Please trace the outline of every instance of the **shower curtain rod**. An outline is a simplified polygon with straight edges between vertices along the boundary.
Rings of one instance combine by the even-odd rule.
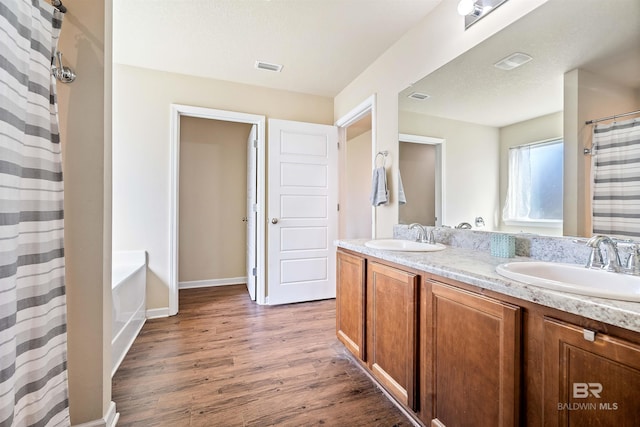
[[[640,109],[636,111],[630,112],[611,116],[597,119],[590,120],[585,122],[586,125],[593,124],[602,121],[619,118],[619,117],[623,117],[640,113]]]
[[[52,5],[58,9],[61,13],[65,13],[67,12],[67,8],[63,5],[61,0],[52,0]]]

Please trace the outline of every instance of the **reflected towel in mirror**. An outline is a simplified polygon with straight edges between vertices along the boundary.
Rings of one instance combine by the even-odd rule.
[[[401,175],[399,169],[398,172],[398,202],[401,206],[407,203],[402,181]]]
[[[388,194],[386,178],[386,171],[384,167],[379,167],[374,169],[372,179],[372,188],[370,198],[371,205],[375,207],[388,203]]]

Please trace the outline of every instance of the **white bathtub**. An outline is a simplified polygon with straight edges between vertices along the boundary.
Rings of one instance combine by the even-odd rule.
[[[113,376],[130,348],[145,322],[146,300],[146,251],[123,251],[112,253],[112,365],[111,376]]]

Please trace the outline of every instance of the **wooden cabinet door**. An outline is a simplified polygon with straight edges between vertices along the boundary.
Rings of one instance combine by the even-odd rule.
[[[373,375],[397,400],[412,409],[416,411],[416,397],[417,325],[417,315],[416,292],[418,280],[416,275],[371,261],[367,267],[367,341],[366,356]]]
[[[426,335],[427,366],[422,375],[427,384],[426,390],[431,401],[434,426],[459,426],[481,427],[515,426],[519,424],[520,331],[520,308],[500,301],[434,282],[428,310],[431,314],[429,329]]]
[[[350,352],[364,361],[365,355],[364,349],[365,339],[365,259],[341,252],[337,252],[336,327],[336,333],[338,338]]]
[[[583,328],[545,317],[544,324],[544,426],[573,426],[577,427],[602,426],[640,426],[640,346],[602,334],[597,334],[592,338]]]

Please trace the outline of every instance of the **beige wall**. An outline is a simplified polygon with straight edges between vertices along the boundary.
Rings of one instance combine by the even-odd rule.
[[[443,225],[454,226],[462,222],[467,222],[473,225],[475,217],[483,217],[486,225],[485,230],[497,229],[499,204],[499,128],[486,126],[406,112],[402,112],[399,119],[399,128],[401,133],[425,136],[445,139],[443,168],[444,172],[443,211]]]
[[[406,142],[400,142],[399,153],[399,168],[402,174],[403,186],[407,203],[399,206],[399,224],[406,224],[417,223],[434,226],[436,221],[435,210],[435,186],[436,146],[432,145]]]
[[[351,139],[346,142],[346,175],[345,192],[340,203],[341,222],[340,238],[372,238],[372,207],[370,201],[372,170],[371,166],[372,146],[372,131],[368,130]]]
[[[334,106],[330,99],[121,66],[116,66],[113,91],[114,231],[114,250],[146,248],[150,253],[148,308],[167,307],[168,221],[168,140],[169,104],[173,102],[266,115],[270,117],[330,124],[373,93],[377,93],[378,125],[378,149],[389,149],[397,159],[397,92],[477,44],[546,1],[508,2],[466,32],[462,31],[461,18],[454,13],[457,0],[444,0],[437,10],[406,35],[336,97]],[[65,0],[68,10],[59,44],[65,59],[80,75],[76,82],[59,90],[60,122],[64,153],[67,279],[69,336],[69,374],[71,417],[74,424],[102,418],[110,401],[110,252],[111,86],[111,0],[85,2],[78,0]],[[380,236],[389,235],[397,217],[397,204],[379,210],[377,226]],[[135,204],[143,209],[128,210]],[[139,177],[133,177],[132,171],[138,171]]]
[[[179,282],[233,278],[246,276],[246,223],[241,220],[247,215],[247,141],[252,125],[189,117],[182,117],[180,125],[179,232]]]
[[[101,419],[106,412],[111,398],[110,362],[111,318],[111,217],[111,135],[110,97],[111,79],[111,0],[96,1],[64,0],[69,12],[65,16],[58,48],[63,52],[65,65],[71,66],[79,76],[72,84],[57,83],[60,128],[63,153],[63,168],[65,183],[65,245],[68,339],[69,400],[72,425]]]
[[[170,105],[174,103],[261,115],[273,118],[325,124],[333,123],[333,101],[329,98],[264,88],[235,83],[149,70],[122,65],[114,65],[113,98],[114,107],[113,142],[113,250],[127,250],[146,249],[149,254],[147,293],[147,309],[168,308],[169,254],[169,186],[170,182],[169,159],[169,129]]]
[[[547,1],[543,0],[511,1],[505,3],[465,32],[463,23],[464,19],[456,11],[458,0],[443,0],[433,11],[382,55],[339,94],[334,101],[334,118],[339,119],[372,94],[377,95],[377,126],[376,133],[377,145],[376,150],[389,150],[391,157],[398,159],[398,93],[402,90],[476,45]],[[392,198],[389,206],[377,208],[376,225],[378,237],[388,237],[392,235],[393,225],[397,223],[398,213],[397,199]],[[391,166],[389,184],[392,189],[396,187],[397,161]]]
[[[614,83],[587,71],[576,69],[565,74],[564,81],[564,133],[565,155],[564,172],[565,176],[564,197],[564,234],[575,236],[592,236],[591,219],[590,168],[591,158],[583,155],[583,149],[591,147],[592,125],[586,125],[585,121],[636,110],[640,108],[640,98],[637,90]]]
[[[507,193],[508,179],[508,164],[509,148],[515,146],[556,138],[563,138],[563,112],[558,112],[500,128],[500,213],[499,218],[500,230],[512,232],[527,232],[548,235],[562,235],[562,228],[526,227],[516,227],[508,226],[502,222],[502,212]]]

